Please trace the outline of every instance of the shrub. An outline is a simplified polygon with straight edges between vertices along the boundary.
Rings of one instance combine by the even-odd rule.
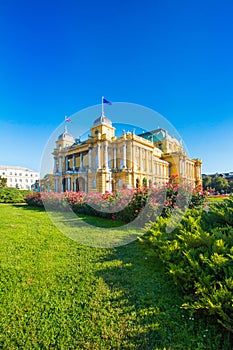
[[[127,189],[121,190],[116,193],[107,192],[103,194],[99,193],[71,192],[61,193],[45,192],[30,194],[26,197],[26,201],[29,205],[36,206],[42,206],[45,204],[46,208],[51,210],[67,208],[67,204],[71,207],[74,212],[106,218],[112,218],[126,222],[131,222],[141,214],[139,218],[142,224],[151,220],[154,221],[155,215],[160,214],[164,217],[168,216],[174,208],[179,208],[184,209],[189,205],[195,207],[202,205],[205,196],[198,190],[190,191],[189,187],[180,187],[175,182],[176,178],[174,176],[164,187],[157,189],[150,189],[147,187],[132,189]],[[146,205],[146,211],[143,210]]]
[[[160,259],[165,265],[169,274],[172,276],[175,282],[181,289],[185,296],[184,308],[188,308],[196,311],[207,313],[214,318],[229,332],[233,333],[233,221],[233,198],[232,197],[223,202],[208,208],[209,211],[193,209],[189,209],[185,215],[182,221],[173,232],[167,232],[166,227],[169,218],[160,218],[149,230],[147,235],[140,239],[145,244],[151,248],[151,254]]]
[[[18,188],[5,187],[0,189],[0,202],[3,203],[21,203],[25,201],[24,199],[25,195],[25,194],[29,193],[29,191],[25,191],[17,189]]]

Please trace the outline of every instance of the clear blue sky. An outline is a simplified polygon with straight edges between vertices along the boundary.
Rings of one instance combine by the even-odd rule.
[[[39,170],[42,152],[49,137],[63,120],[65,115],[71,115],[84,108],[100,103],[102,94],[112,101],[136,103],[154,109],[167,118],[178,131],[186,144],[192,157],[203,158],[203,172],[208,173],[233,171],[232,151],[233,141],[233,28],[232,20],[233,10],[233,1],[198,0],[194,1],[169,0],[87,1],[71,0],[41,1],[21,0],[0,0],[0,41],[1,45],[0,66],[0,164],[20,165]]]

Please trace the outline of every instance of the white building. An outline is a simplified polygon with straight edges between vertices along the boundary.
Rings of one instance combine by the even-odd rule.
[[[26,190],[30,190],[35,183],[39,180],[39,172],[34,171],[30,169],[18,166],[10,166],[0,165],[0,176],[7,179],[7,187],[12,187]]]

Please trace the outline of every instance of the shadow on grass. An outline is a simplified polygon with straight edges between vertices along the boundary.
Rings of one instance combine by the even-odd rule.
[[[117,248],[106,258],[102,261],[105,268],[98,272],[98,276],[104,279],[110,289],[118,289],[123,291],[124,301],[129,310],[130,328],[138,330],[134,332],[128,332],[125,336],[128,342],[134,344],[134,349],[200,349],[220,349],[230,349],[226,343],[223,347],[223,336],[219,335],[219,339],[214,341],[210,338],[214,336],[216,329],[214,325],[212,335],[210,331],[211,327],[208,319],[190,317],[190,313],[181,308],[184,301],[180,292],[166,272],[161,262],[157,261],[151,251],[148,251],[138,240],[127,245]],[[209,330],[209,339],[203,332],[207,327]],[[118,303],[122,303],[121,299]]]
[[[99,271],[98,275],[103,278],[108,285],[110,289],[118,289],[123,290],[124,302],[127,306],[129,310],[129,319],[132,318],[130,327],[138,330],[135,334],[129,331],[126,335],[127,341],[135,345],[134,349],[154,349],[158,347],[164,347],[172,344],[171,341],[173,335],[171,318],[179,324],[180,319],[176,316],[182,301],[178,292],[174,286],[168,279],[161,264],[156,262],[142,250],[138,241],[134,241],[128,245],[117,248],[113,252],[103,263],[105,262],[106,269]],[[114,267],[114,261],[118,263]],[[111,262],[109,268],[107,262]]]
[[[30,206],[25,203],[17,203],[19,204],[15,203],[17,204],[12,204],[13,207],[17,208],[22,209],[39,212],[45,212],[45,208],[43,207],[34,206]]]
[[[76,218],[81,220],[90,225],[95,227],[106,228],[120,227],[126,224],[123,221],[103,218],[102,217],[90,216],[89,215],[76,213],[69,208],[64,208],[64,210],[48,211],[49,216],[57,213],[57,215],[71,212]],[[44,207],[30,206],[25,203],[20,203],[18,204],[11,204],[15,207],[18,208],[22,208],[26,210],[29,210],[41,212],[47,212],[47,211]],[[74,226],[75,226],[75,222],[73,220],[69,220],[69,225]]]

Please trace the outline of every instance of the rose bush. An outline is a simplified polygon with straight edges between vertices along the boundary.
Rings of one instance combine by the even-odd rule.
[[[50,210],[63,210],[70,207],[75,213],[79,213],[112,219],[121,220],[125,222],[131,222],[141,214],[140,216],[143,221],[153,220],[154,216],[160,214],[164,217],[169,216],[174,208],[178,208],[182,210],[186,209],[188,206],[192,208],[202,206],[205,200],[205,196],[200,188],[191,189],[186,185],[179,186],[176,182],[176,177],[172,177],[168,183],[162,187],[151,189],[147,187],[132,189],[124,189],[117,192],[96,193],[74,192],[57,193],[53,192],[37,192],[27,195],[25,199],[28,205],[34,206],[45,207]]]

